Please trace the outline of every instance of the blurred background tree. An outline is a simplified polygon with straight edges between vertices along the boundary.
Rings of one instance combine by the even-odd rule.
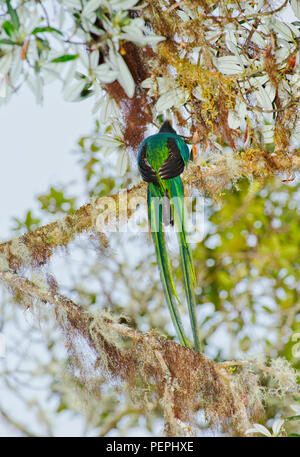
[[[0,328],[7,342],[6,357],[0,360],[1,382],[0,414],[17,434],[53,436],[68,433],[67,420],[78,421],[82,435],[118,436],[175,434],[179,435],[244,434],[255,420],[270,428],[279,417],[287,419],[274,434],[299,434],[300,395],[297,384],[300,353],[296,346],[300,336],[300,265],[298,228],[300,215],[299,167],[299,6],[297,1],[217,2],[204,1],[60,0],[54,1],[6,1],[1,5],[0,66],[0,87],[3,105],[26,83],[33,90],[38,104],[42,102],[44,85],[57,79],[62,81],[64,99],[73,103],[94,96],[97,119],[94,131],[79,138],[75,152],[86,191],[84,196],[70,194],[68,183],[38,196],[40,212],[28,211],[24,219],[15,217],[11,242],[0,245],[1,279],[10,289],[1,289]],[[207,392],[207,405],[192,399],[188,405],[195,414],[174,425],[174,418],[181,417],[172,403],[155,385],[156,374],[150,355],[145,351],[145,367],[134,351],[128,334],[120,342],[103,327],[112,320],[128,328],[176,340],[164,299],[153,247],[146,233],[118,232],[99,234],[84,209],[75,211],[83,197],[95,212],[99,198],[130,188],[138,195],[145,190],[140,184],[136,164],[137,151],[144,136],[155,132],[166,116],[190,144],[194,154],[194,163],[185,175],[186,193],[204,202],[203,239],[192,244],[197,280],[198,318],[206,356],[214,362],[220,381],[236,387],[240,403],[246,403],[247,420],[241,418],[239,407],[230,404],[230,411],[219,413],[220,404],[207,414],[211,401]],[[58,302],[54,308],[46,304],[48,291],[54,296],[64,296],[79,304],[84,314],[94,316],[94,326],[78,321],[78,327]],[[116,371],[122,372],[121,355],[127,372],[139,371],[134,380],[124,374],[127,383],[121,383]],[[45,224],[59,219],[63,221],[56,236]],[[173,387],[179,391],[184,389],[172,371],[172,362],[168,361]],[[139,224],[142,229],[147,225],[145,209],[139,208]],[[185,295],[179,267],[175,276],[180,294]],[[170,234],[169,246],[174,266],[179,266]],[[214,420],[213,416],[230,416],[232,424],[226,428],[224,420]],[[26,278],[30,283],[16,284],[16,277]],[[98,332],[99,346],[94,347],[94,332]],[[36,297],[28,288],[37,286]],[[168,411],[168,400],[172,409],[173,420]]]

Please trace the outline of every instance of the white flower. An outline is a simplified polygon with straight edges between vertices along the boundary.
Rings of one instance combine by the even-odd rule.
[[[258,89],[255,94],[258,102],[263,109],[268,110],[272,110],[273,108],[272,103],[275,97],[275,90],[274,86],[272,86],[270,82],[266,83],[265,88],[260,84],[256,81],[256,85]]]
[[[120,116],[119,109],[117,104],[114,99],[106,95],[103,98],[100,105],[99,106],[100,111],[101,109],[100,116],[100,121],[103,125],[110,122],[114,119],[118,119]]]
[[[175,88],[163,94],[158,100],[156,104],[156,111],[161,112],[174,106],[178,108],[184,104],[187,100],[189,95],[188,91],[185,90],[181,88]]]
[[[109,62],[113,70],[117,71],[117,79],[120,84],[123,88],[129,98],[133,97],[135,90],[135,83],[130,71],[121,55],[111,46],[109,53]]]
[[[148,78],[142,82],[141,86],[144,88],[149,88],[148,96],[155,96],[158,92],[160,96],[156,104],[156,111],[161,112],[172,107],[172,106],[179,107],[183,105],[187,100],[189,96],[189,92],[182,88],[177,87],[174,79],[167,77],[157,77],[156,79],[152,78]]]
[[[216,64],[220,72],[224,74],[231,75],[242,73],[244,69],[242,68],[240,64],[240,60],[237,56],[233,55],[229,55],[231,56],[226,56],[220,57],[216,59]]]
[[[82,16],[83,16],[90,19],[92,17],[95,10],[104,3],[103,0],[90,0],[84,7],[82,12]]]
[[[96,140],[97,146],[102,147],[109,147],[114,149],[120,147],[122,143],[116,138],[114,138],[108,135],[100,135],[96,137]]]
[[[107,135],[100,135],[95,137],[95,144],[99,147],[101,148],[101,153],[106,156],[111,154],[122,149],[123,149],[123,143],[117,138]]]
[[[247,107],[245,103],[239,99],[236,104],[235,106],[235,110],[230,110],[228,116],[228,124],[230,128],[235,129],[239,127],[244,119],[247,111]]]
[[[146,79],[139,85],[143,88],[150,89],[152,86],[153,88],[153,81],[152,77],[150,77]]]
[[[263,435],[267,437],[274,437],[279,435],[281,430],[282,425],[284,424],[284,420],[279,418],[274,421],[272,427],[272,435],[271,433],[266,427],[262,425],[257,423],[253,424],[253,428],[248,429],[245,434],[259,434]]]
[[[254,425],[253,423],[253,428],[248,429],[246,432],[246,434],[261,434],[265,436],[270,437],[272,436],[269,430],[264,426],[260,424],[255,423]]]
[[[300,403],[296,404],[294,404],[290,405],[291,409],[297,414],[295,415],[300,415]]]
[[[125,148],[124,149],[123,147],[118,156],[116,167],[117,172],[120,176],[124,176],[128,167],[129,160],[128,159],[128,154]]]
[[[122,29],[121,39],[122,38],[133,42],[139,46],[150,44],[154,45],[161,41],[165,40],[165,37],[161,36],[153,35],[144,35],[145,29],[145,21],[141,18],[136,18],[131,20],[129,25],[125,25]]]
[[[180,17],[183,22],[185,22],[189,21],[190,18],[188,14],[183,11],[179,10],[176,10],[176,14]]]
[[[272,426],[273,436],[277,436],[280,432],[281,428],[284,423],[284,420],[279,418],[275,420]]]
[[[97,67],[99,60],[99,51],[97,50],[95,50],[91,52],[89,56],[90,64],[90,69],[93,70]]]
[[[118,76],[118,72],[114,70],[111,69],[108,63],[104,63],[99,65],[93,70],[93,74],[98,78],[100,82],[107,84],[113,82]]]
[[[289,26],[276,19],[275,17],[271,17],[270,19],[269,17],[269,24],[270,28],[273,28],[273,30],[281,35],[285,40],[289,41],[293,41],[293,34]]]
[[[259,46],[263,48],[265,47],[265,42],[259,33],[255,32],[254,32],[252,36],[251,42],[252,41]]]
[[[300,76],[299,74],[296,74],[292,75],[287,75],[287,80],[288,78],[291,87],[293,96],[297,97],[298,95],[299,97],[300,87]]]
[[[197,86],[193,89],[192,93],[196,99],[197,98],[198,100],[202,100],[203,98],[202,90],[200,86]]]
[[[7,74],[11,67],[12,59],[12,52],[10,52],[5,55],[6,56],[1,57],[0,62],[0,71],[2,75],[6,75]]]
[[[70,8],[75,8],[79,10],[81,8],[81,4],[80,0],[65,0],[63,1],[64,5],[65,5]]]
[[[113,9],[116,10],[123,9],[123,10],[127,9],[131,9],[135,6],[138,1],[139,0],[110,0],[109,2]]]
[[[291,6],[293,10],[294,13],[299,20],[300,18],[300,4],[298,0],[291,0]]]
[[[264,124],[262,127],[262,131],[264,143],[267,144],[272,144],[274,141],[274,129],[275,129],[274,125],[272,125]]]
[[[86,85],[86,80],[85,78],[75,82],[74,84],[70,85],[64,87],[64,99],[69,102],[72,102],[77,101],[80,99],[80,95],[82,91]]]

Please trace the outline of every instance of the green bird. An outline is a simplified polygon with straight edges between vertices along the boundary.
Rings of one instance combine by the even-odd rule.
[[[200,353],[200,338],[196,315],[196,304],[194,288],[196,287],[196,280],[191,251],[187,243],[184,222],[184,193],[183,184],[180,176],[190,159],[190,153],[187,145],[171,126],[169,121],[165,121],[157,134],[149,136],[141,144],[138,155],[138,167],[142,177],[148,184],[148,191],[147,196],[149,225],[155,247],[164,293],[180,343],[185,346],[191,347],[190,343],[185,334],[178,308],[179,300],[172,276],[171,268],[163,231],[163,223],[175,224],[177,230],[181,261],[190,320],[193,333],[195,350]],[[166,210],[169,210],[169,219],[166,221]]]

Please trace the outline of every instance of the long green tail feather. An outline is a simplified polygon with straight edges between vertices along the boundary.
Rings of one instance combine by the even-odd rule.
[[[155,200],[153,197],[159,198],[163,197],[160,191],[154,184],[150,183],[148,189],[148,214],[150,227],[153,240],[155,247],[164,292],[174,326],[177,332],[180,343],[184,346],[191,347],[189,342],[185,334],[176,302],[174,304],[173,295],[179,301],[176,291],[171,272],[169,259],[165,243],[162,227],[162,206],[156,207]]]
[[[188,305],[191,324],[193,333],[195,348],[196,352],[201,352],[201,348],[199,328],[197,323],[196,308],[196,300],[194,290],[194,285],[191,279],[194,273],[193,266],[191,265],[189,248],[183,236],[182,237],[183,232],[179,232],[181,242],[180,243],[180,249],[181,261],[183,272],[186,293]]]
[[[197,352],[201,352],[200,336],[196,313],[196,300],[194,290],[196,286],[196,278],[191,251],[187,243],[184,225],[184,196],[183,185],[180,176],[174,178],[168,182],[169,195],[172,200],[173,215],[178,233],[181,260],[186,294],[188,305],[190,319],[193,333],[195,348]]]

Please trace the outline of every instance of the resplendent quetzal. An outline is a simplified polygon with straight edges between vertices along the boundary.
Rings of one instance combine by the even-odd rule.
[[[167,252],[163,230],[164,213],[167,201],[171,212],[169,222],[175,225],[178,237],[185,289],[196,351],[200,352],[200,339],[196,316],[196,303],[194,289],[196,285],[196,280],[191,252],[187,243],[184,225],[184,194],[183,185],[180,175],[190,159],[190,153],[187,145],[171,126],[169,121],[165,121],[157,134],[149,136],[142,143],[138,155],[138,167],[142,177],[148,184],[148,211],[149,225],[155,247],[165,297],[181,344],[190,348],[190,344],[185,334],[179,313],[177,304],[179,300],[173,281],[169,257]]]

